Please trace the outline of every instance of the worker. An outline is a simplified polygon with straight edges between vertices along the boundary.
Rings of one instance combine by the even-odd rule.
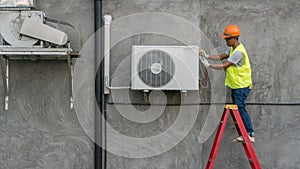
[[[254,133],[251,120],[249,115],[246,109],[246,101],[252,86],[251,68],[249,58],[246,50],[243,44],[240,41],[239,43],[240,29],[237,25],[230,25],[225,28],[222,38],[226,41],[227,46],[229,47],[226,52],[218,55],[208,55],[202,48],[200,51],[200,57],[205,67],[208,68],[223,70],[226,70],[226,74],[225,85],[229,87],[231,91],[232,102],[238,106],[238,109],[243,121],[245,127],[249,136],[250,142],[255,142]],[[226,61],[221,64],[209,64],[206,59],[215,60],[222,60],[226,59]],[[244,137],[240,136],[233,141],[235,142],[242,142]]]

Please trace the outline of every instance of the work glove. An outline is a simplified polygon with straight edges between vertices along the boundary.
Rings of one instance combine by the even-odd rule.
[[[200,56],[204,56],[202,57],[208,58],[210,56],[204,51],[206,50],[201,49],[199,53]]]
[[[200,56],[200,59],[203,64],[205,67],[206,68],[208,69],[210,65],[205,57]]]

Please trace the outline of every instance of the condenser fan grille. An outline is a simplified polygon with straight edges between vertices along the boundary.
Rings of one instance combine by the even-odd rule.
[[[173,77],[175,69],[175,66],[173,61],[169,54],[161,50],[151,50],[144,54],[141,58],[138,65],[138,73],[141,80],[146,84],[153,87],[160,87],[165,85],[171,81]]]

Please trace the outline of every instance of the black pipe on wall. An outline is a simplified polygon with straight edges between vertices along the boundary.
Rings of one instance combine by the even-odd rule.
[[[102,62],[103,54],[103,38],[102,33],[101,29],[103,25],[102,6],[102,0],[95,0],[94,3],[94,20],[95,42],[95,70],[97,70],[95,80],[95,93],[97,105],[95,105],[95,127],[94,160],[94,168],[97,169],[106,169],[106,151],[102,147],[107,144],[104,142],[103,144],[103,139],[106,133],[106,129],[104,125],[103,124],[102,117],[102,113],[106,119],[106,97],[104,94],[104,62]],[[99,63],[100,62],[99,68],[97,64],[98,63]],[[97,32],[99,29],[101,32]],[[100,109],[100,112],[96,110]]]
[[[165,104],[157,103],[140,103],[116,102],[108,102],[105,104],[112,105],[134,105],[151,106],[188,106],[205,105],[217,105],[234,104],[232,103],[212,103],[208,102],[194,103],[183,103],[185,104],[179,103],[169,103]],[[260,106],[258,105],[281,106],[300,106],[300,102],[249,102],[245,104],[248,105],[255,105]]]

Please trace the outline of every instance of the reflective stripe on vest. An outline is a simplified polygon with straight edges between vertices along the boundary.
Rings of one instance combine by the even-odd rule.
[[[235,89],[249,87],[249,86],[252,87],[251,68],[250,63],[246,50],[241,42],[235,49],[234,51],[232,47],[230,47],[230,51],[229,56],[230,57],[237,51],[241,51],[244,60],[244,64],[243,65],[239,67],[240,66],[233,65],[227,68],[226,71],[226,76],[225,85],[231,88],[231,89]]]

